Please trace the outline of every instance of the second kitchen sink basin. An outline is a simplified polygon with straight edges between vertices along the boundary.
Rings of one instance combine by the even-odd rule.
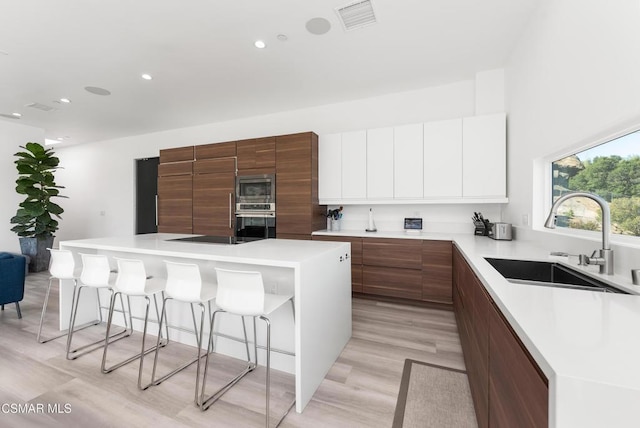
[[[489,258],[485,258],[496,270],[510,282],[546,286],[605,292],[609,292],[625,294],[629,294],[612,286],[555,262]]]

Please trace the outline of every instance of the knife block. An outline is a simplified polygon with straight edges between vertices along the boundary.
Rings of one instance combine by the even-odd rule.
[[[489,232],[488,225],[483,222],[479,221],[475,221],[473,222],[475,227],[474,234],[476,236],[488,236]]]

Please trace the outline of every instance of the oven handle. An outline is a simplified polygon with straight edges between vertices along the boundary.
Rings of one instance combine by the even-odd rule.
[[[236,217],[243,218],[251,217],[264,218],[275,218],[275,213],[273,212],[236,212]]]

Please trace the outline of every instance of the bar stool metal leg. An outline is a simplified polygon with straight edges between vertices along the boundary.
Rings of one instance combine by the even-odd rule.
[[[205,395],[209,356],[213,351],[212,346],[213,342],[210,338],[208,345],[209,347],[206,355],[204,372],[203,377],[203,382],[199,400],[198,399],[199,406],[202,411],[206,410],[227,392],[232,387],[237,383],[245,376],[256,368],[257,362],[257,353],[256,356],[256,363],[254,364],[251,360],[248,344],[248,340],[244,317],[241,315],[245,340],[247,355],[247,367],[235,377],[217,391],[207,398]],[[210,331],[210,337],[213,337],[215,325],[215,318],[218,313],[225,313],[226,311],[222,310],[218,310],[213,313]],[[255,338],[255,316],[254,318],[254,336]],[[256,341],[254,340],[254,345]]]
[[[115,370],[140,358],[143,358],[143,356],[156,350],[156,346],[154,346],[149,349],[145,349],[145,341],[148,323],[150,304],[151,300],[148,296],[144,296],[146,303],[145,317],[142,338],[142,348],[141,353],[135,355],[125,360],[106,368],[106,363],[109,344],[115,341],[109,341],[115,305],[116,295],[121,294],[117,292],[112,295],[107,324],[107,329],[104,342],[104,348],[101,369],[102,373],[106,374]],[[130,299],[130,296],[127,296],[130,318],[130,322],[132,322]],[[138,385],[141,386],[142,368],[139,371]],[[166,346],[166,341],[161,341],[160,346]],[[141,368],[143,363],[141,359]]]
[[[81,292],[84,287],[80,285],[81,286],[74,287],[74,291],[72,299],[72,308],[70,318],[67,342],[66,358],[69,360],[73,360],[81,356],[100,348],[100,347],[104,346],[104,339],[103,339],[84,345],[72,350],[71,346],[73,335],[76,330],[74,329]],[[126,310],[123,302],[121,298],[121,304],[124,318],[125,328],[123,331],[116,333],[109,337],[109,339],[119,340],[132,334],[132,326],[129,330],[126,315]],[[78,352],[88,348],[92,348],[87,351],[78,354]],[[114,293],[110,290],[113,299]]]

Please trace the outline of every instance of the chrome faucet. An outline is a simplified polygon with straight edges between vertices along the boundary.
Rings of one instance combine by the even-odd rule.
[[[599,266],[599,272],[609,275],[613,275],[613,251],[610,247],[609,238],[611,225],[610,214],[610,209],[608,203],[604,199],[597,195],[586,192],[573,192],[564,195],[557,199],[552,206],[550,213],[544,224],[546,228],[554,229],[556,225],[555,223],[556,219],[557,211],[560,205],[567,200],[574,197],[585,197],[591,199],[600,205],[602,212],[602,249],[599,250],[599,256],[595,257],[596,251],[590,256],[580,255],[580,263],[590,264]]]

